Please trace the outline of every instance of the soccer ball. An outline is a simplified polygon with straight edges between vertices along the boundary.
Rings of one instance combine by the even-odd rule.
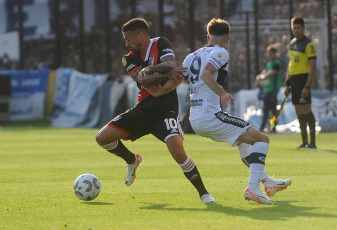
[[[83,174],[77,177],[74,184],[74,191],[76,196],[81,200],[89,201],[95,199],[99,194],[101,189],[101,185],[100,182],[97,177],[92,174]]]

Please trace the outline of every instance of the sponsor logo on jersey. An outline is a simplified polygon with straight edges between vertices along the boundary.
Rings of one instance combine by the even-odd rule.
[[[122,58],[122,63],[124,67],[126,66],[127,62],[125,57]]]
[[[195,100],[191,100],[190,102],[190,106],[202,106],[203,102],[203,99],[197,99]]]

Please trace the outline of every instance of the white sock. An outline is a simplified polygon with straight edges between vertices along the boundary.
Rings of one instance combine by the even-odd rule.
[[[260,178],[263,183],[269,180],[270,178],[266,171],[265,172],[265,168],[262,173],[262,174],[261,178]]]
[[[250,144],[242,143],[238,145],[237,144],[238,150],[238,152],[241,159],[242,159],[250,155],[252,151],[252,146]],[[260,181],[265,180],[270,178],[266,171],[265,170],[264,168],[263,171],[262,175],[260,179],[262,180]]]
[[[264,142],[258,142],[253,145],[252,150],[252,155],[250,155],[257,158],[253,158],[253,162],[250,163],[250,167],[249,186],[252,187],[259,188],[259,184],[263,175],[264,171],[264,162],[269,148],[269,144]]]

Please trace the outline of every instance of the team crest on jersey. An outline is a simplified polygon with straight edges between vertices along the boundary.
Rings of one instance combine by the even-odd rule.
[[[150,56],[149,61],[149,65],[148,63],[149,67],[151,64],[151,67],[154,63],[154,55]]]
[[[115,117],[112,121],[117,121],[122,118],[121,117],[121,116],[119,115]]]
[[[222,57],[222,55],[218,54],[217,57],[219,59],[223,58]]]
[[[124,58],[123,56],[122,61],[123,66],[126,66],[127,62],[125,56]]]

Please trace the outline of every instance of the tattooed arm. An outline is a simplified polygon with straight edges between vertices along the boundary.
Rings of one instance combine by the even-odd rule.
[[[159,84],[161,82],[168,79],[168,78],[174,74],[175,68],[174,57],[175,56],[171,55],[161,59],[162,63],[152,66],[148,66],[142,69],[139,74],[138,77],[138,82],[143,85]]]

